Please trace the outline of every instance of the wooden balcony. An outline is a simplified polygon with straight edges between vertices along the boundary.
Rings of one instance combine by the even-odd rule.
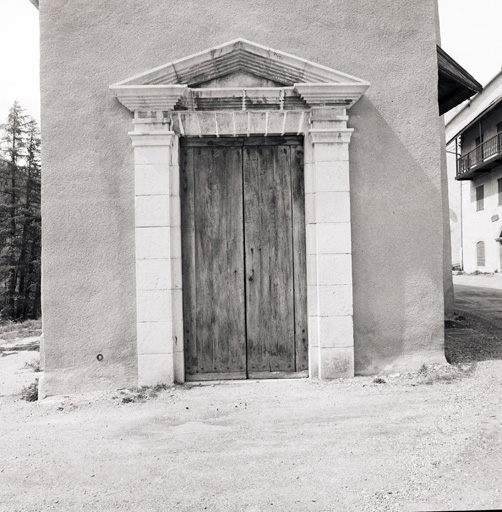
[[[457,167],[456,180],[473,180],[482,173],[486,173],[498,166],[502,165],[502,133],[498,133],[496,136],[489,139],[478,146],[472,151],[461,157],[457,161]]]

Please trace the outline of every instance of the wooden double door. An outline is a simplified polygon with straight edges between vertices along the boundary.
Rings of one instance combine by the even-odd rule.
[[[308,360],[303,152],[303,139],[295,137],[236,138],[181,138],[180,156],[182,232],[183,304],[186,379],[191,380],[274,378],[307,375]]]

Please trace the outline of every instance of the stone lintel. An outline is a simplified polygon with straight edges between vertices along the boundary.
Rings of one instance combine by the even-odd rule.
[[[264,136],[281,136],[285,134],[296,134],[300,135],[306,133],[310,127],[308,111],[300,110],[272,110],[268,111],[256,110],[246,111],[188,111],[172,112],[172,130],[181,136]]]

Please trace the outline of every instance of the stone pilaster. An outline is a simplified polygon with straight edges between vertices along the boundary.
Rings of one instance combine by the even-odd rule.
[[[172,384],[176,379],[183,381],[182,297],[180,205],[178,157],[178,138],[165,123],[143,120],[135,120],[135,131],[130,133],[134,149],[135,179],[136,280],[137,314],[138,370],[138,385]]]
[[[310,376],[325,379],[354,376],[354,354],[351,229],[349,168],[349,143],[352,131],[346,127],[347,117],[343,108],[313,108],[311,116],[312,127],[308,133],[311,150],[306,152],[306,198],[308,293],[310,352]]]

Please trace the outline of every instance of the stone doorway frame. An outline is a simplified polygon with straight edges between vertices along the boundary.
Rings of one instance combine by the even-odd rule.
[[[134,113],[133,130],[129,133],[134,151],[138,386],[185,381],[183,338],[183,302],[182,297],[179,138],[185,136],[257,136],[304,135],[307,296],[309,352],[309,378],[327,379],[354,376],[354,354],[351,229],[349,166],[349,144],[353,129],[347,128],[347,111],[368,88],[369,83],[319,65],[242,39],[238,39],[136,76],[110,87],[121,103]],[[272,87],[250,87],[234,82],[230,87],[204,88],[190,76],[198,76],[210,65],[215,69],[204,76],[208,82],[241,70],[268,80],[279,76],[283,83]],[[176,104],[186,97],[218,102],[218,110],[207,110],[193,106],[186,110],[176,110]],[[303,102],[302,108],[287,109],[286,96]],[[245,104],[255,98],[260,108],[248,109]]]

